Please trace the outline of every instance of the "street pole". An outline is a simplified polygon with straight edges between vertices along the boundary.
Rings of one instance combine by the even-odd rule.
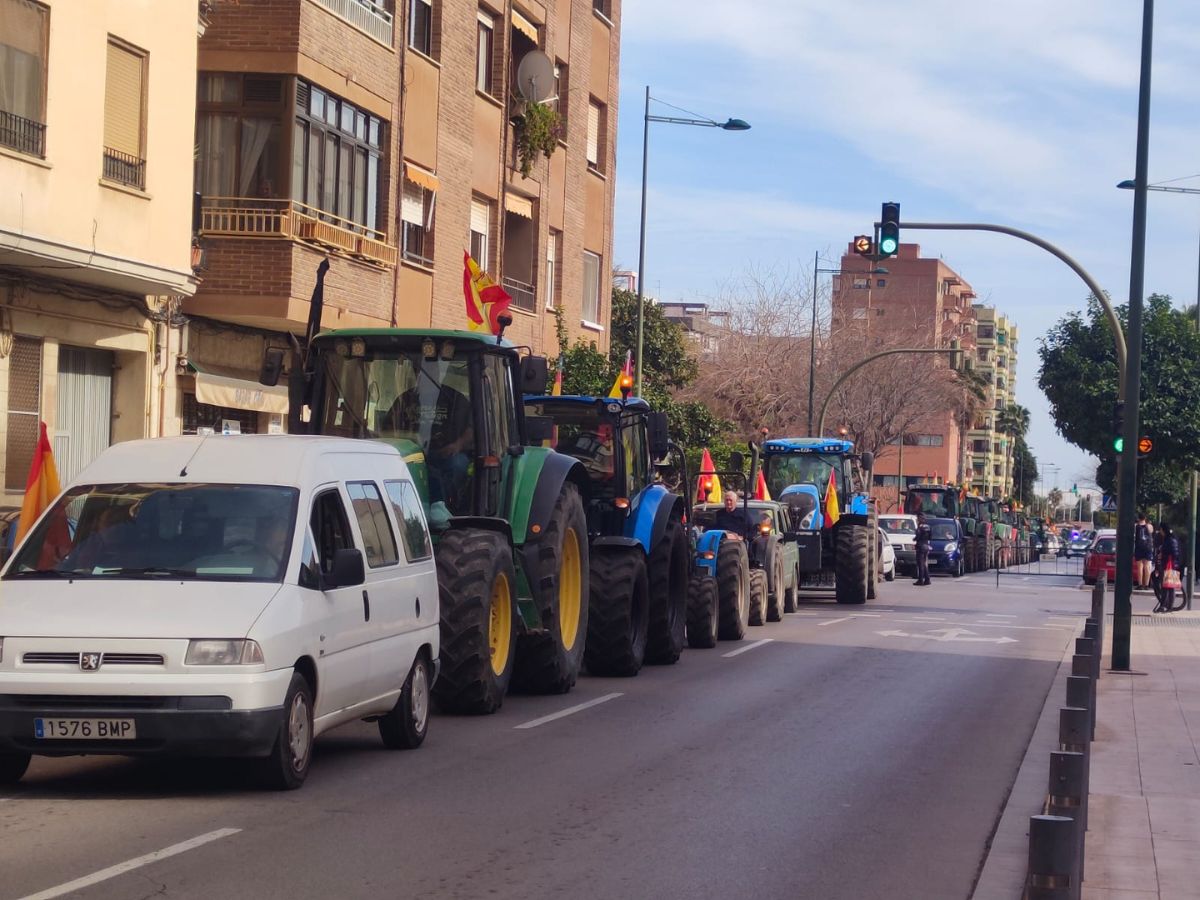
[[[634,392],[636,396],[642,396],[642,363],[644,336],[644,273],[646,234],[647,202],[647,180],[650,89],[648,84],[645,90],[645,99],[640,224],[638,277],[637,281],[637,347],[635,361],[635,381]]]
[[[1196,531],[1198,508],[1198,482],[1200,482],[1200,475],[1193,469],[1190,478],[1189,524],[1188,530],[1189,540],[1187,551],[1187,572],[1185,589],[1187,610],[1192,610],[1192,596],[1195,584],[1195,570],[1197,536]],[[1200,253],[1198,253],[1198,274],[1196,311],[1198,332],[1200,330]]]
[[[899,437],[899,451],[897,481],[897,507],[898,511],[903,511],[903,505],[902,492],[904,488],[903,473],[903,456],[904,434],[902,431]]]
[[[1127,362],[1125,376],[1125,394],[1124,447],[1119,459],[1117,548],[1111,654],[1112,668],[1117,671],[1129,671],[1130,659],[1132,575],[1135,507],[1137,495],[1137,450],[1140,426],[1140,391],[1147,196],[1153,24],[1153,0],[1143,0],[1140,85],[1138,107],[1130,282],[1128,312]]]
[[[820,255],[818,250],[814,252],[812,307],[810,334],[810,356],[808,402],[807,433],[809,437],[813,436],[815,373],[815,363],[817,308],[817,299]]]

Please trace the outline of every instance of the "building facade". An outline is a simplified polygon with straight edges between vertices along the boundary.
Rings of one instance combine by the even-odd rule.
[[[974,491],[989,497],[1006,498],[1012,495],[1015,474],[1013,470],[1014,450],[1012,439],[1000,429],[1000,416],[1006,407],[1016,402],[1016,373],[1018,350],[1018,328],[1008,317],[991,307],[977,307],[975,371],[987,384],[987,397],[967,436],[970,457],[969,482]]]
[[[112,442],[160,434],[169,411],[164,402],[165,384],[173,378],[172,342],[182,302],[194,292],[191,192],[198,16],[195,4],[129,0],[94,0],[85,4],[54,0],[0,0],[0,178],[4,199],[0,206],[0,466],[3,476],[2,507],[19,507],[41,422],[45,422],[63,482],[72,477]]]
[[[674,301],[661,303],[665,318],[680,325],[696,353],[702,357],[715,355],[720,350],[724,336],[729,332],[729,312],[724,310],[715,310],[705,303]]]

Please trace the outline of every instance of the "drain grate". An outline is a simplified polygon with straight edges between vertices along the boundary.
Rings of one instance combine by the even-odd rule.
[[[1178,612],[1167,614],[1135,614],[1131,616],[1131,624],[1141,626],[1187,628],[1200,628],[1200,613],[1186,613]],[[1106,617],[1110,623],[1114,617],[1110,612]]]

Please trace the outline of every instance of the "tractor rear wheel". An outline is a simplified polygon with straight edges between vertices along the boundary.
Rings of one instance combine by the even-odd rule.
[[[709,649],[715,647],[718,639],[718,622],[719,616],[717,586],[717,580],[708,576],[696,576],[690,580],[688,590],[687,630],[687,639],[689,647],[696,649]]]
[[[585,658],[588,671],[591,675],[632,676],[638,673],[645,658],[650,598],[644,554],[640,548],[607,547],[595,549],[596,556],[591,573],[591,591],[596,600],[588,622]]]
[[[798,596],[800,575],[798,566],[793,568],[790,586],[785,590],[784,599],[784,613],[795,613],[798,609]]]
[[[849,523],[838,526],[836,540],[835,592],[837,603],[858,605],[866,602],[868,591],[870,548],[867,527]]]
[[[761,569],[752,569],[749,574],[750,603],[749,624],[757,626],[765,625],[768,620],[768,588],[766,571]]]
[[[744,542],[726,538],[721,541],[717,556],[717,583],[719,618],[718,636],[722,640],[740,640],[744,637],[749,618],[749,569],[747,552]]]
[[[497,532],[474,529],[453,529],[442,535],[437,546],[436,558],[440,600],[440,673],[432,692],[440,708],[449,712],[484,714],[494,712],[501,704],[513,673],[517,638],[515,598],[516,577],[509,543]]]
[[[780,546],[777,542],[772,548],[772,552],[769,556],[769,566],[768,571],[770,575],[768,587],[767,620],[774,622],[782,621],[785,605],[785,598],[786,582],[785,578],[783,556]]]
[[[514,684],[523,692],[547,694],[566,693],[575,683],[582,664],[589,614],[589,549],[587,523],[578,488],[574,484],[565,483],[535,548],[526,551],[525,560],[531,560],[532,571],[527,573],[539,614],[542,629],[519,639]]]
[[[690,559],[686,536],[680,519],[672,517],[650,556],[648,573],[650,594],[650,607],[646,659],[647,664],[673,664],[679,659],[684,645],[687,610]]]

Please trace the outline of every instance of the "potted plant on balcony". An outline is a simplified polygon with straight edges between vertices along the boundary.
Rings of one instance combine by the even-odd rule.
[[[547,158],[551,157],[562,135],[562,124],[560,115],[555,109],[543,103],[524,101],[521,109],[511,120],[514,126],[515,142],[518,160],[518,169],[523,177],[528,177],[531,173],[539,152]]]

